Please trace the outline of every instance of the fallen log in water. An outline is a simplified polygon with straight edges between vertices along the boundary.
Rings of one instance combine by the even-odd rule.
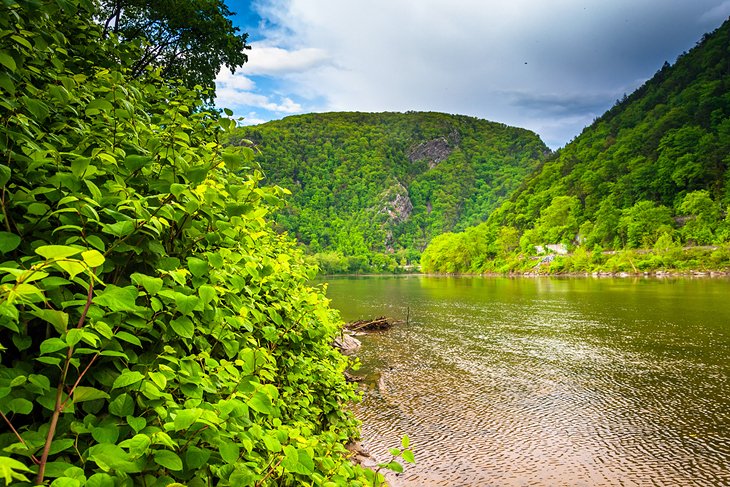
[[[380,317],[370,320],[360,320],[346,324],[344,328],[352,332],[361,332],[380,331],[388,329],[398,323],[403,323],[399,320],[389,319],[385,317]]]

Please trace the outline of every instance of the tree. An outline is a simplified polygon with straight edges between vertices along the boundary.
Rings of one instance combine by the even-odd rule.
[[[686,194],[679,206],[677,211],[688,218],[681,229],[681,233],[686,242],[693,242],[699,245],[705,245],[713,243],[715,237],[714,232],[721,220],[722,215],[719,205],[714,202],[706,190],[701,190]]]
[[[571,243],[575,238],[579,228],[577,216],[580,209],[580,201],[574,196],[559,196],[552,199],[550,205],[542,210],[535,226],[535,230],[536,236],[543,240],[539,243]]]
[[[239,30],[229,18],[233,14],[222,0],[100,0],[100,14],[104,24],[104,36],[113,33],[128,42],[142,41],[142,49],[132,67],[132,75],[136,77],[143,75],[147,67],[159,67],[162,71],[162,76],[168,79],[179,79],[189,88],[198,85],[210,89],[211,100],[214,87],[214,80],[223,65],[234,71],[248,60],[245,50],[251,49],[247,41],[248,34],[238,34]]]
[[[624,245],[630,248],[647,247],[652,246],[662,234],[667,234],[671,236],[673,229],[673,222],[670,209],[662,205],[657,205],[653,202],[644,200],[637,203],[633,206],[624,210],[618,224],[618,232],[624,241]]]

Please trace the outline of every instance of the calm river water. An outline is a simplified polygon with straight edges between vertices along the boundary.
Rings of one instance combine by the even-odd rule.
[[[365,336],[359,356],[363,364],[359,374],[366,377],[364,401],[355,408],[363,423],[363,444],[381,459],[388,458],[387,448],[399,446],[401,436],[408,433],[418,462],[399,477],[403,485],[426,486],[603,486],[730,486],[730,281],[715,279],[615,279],[389,277],[331,279],[327,295],[346,321],[385,315],[410,321],[384,333]]]

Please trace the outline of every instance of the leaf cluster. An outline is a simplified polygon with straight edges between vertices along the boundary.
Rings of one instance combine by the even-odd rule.
[[[119,66],[100,65],[96,60],[125,55],[125,47],[102,37],[101,27],[93,23],[94,7],[83,0],[5,2],[0,21],[0,426],[0,485],[106,486],[111,485],[356,485],[367,478],[361,469],[350,464],[343,444],[357,433],[357,424],[345,405],[357,396],[341,375],[348,362],[330,346],[340,323],[321,292],[307,284],[313,273],[289,239],[274,232],[267,217],[282,204],[283,189],[259,187],[260,172],[253,168],[250,149],[224,147],[219,140],[235,122],[201,110],[202,92],[174,85],[153,74],[141,81]]]

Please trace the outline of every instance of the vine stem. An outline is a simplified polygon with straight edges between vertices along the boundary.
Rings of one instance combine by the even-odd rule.
[[[46,464],[47,464],[51,446],[55,433],[60,415],[66,405],[67,401],[63,401],[63,390],[73,354],[73,347],[69,345],[63,370],[58,384],[55,405],[43,451],[39,464],[39,468],[36,480],[36,485],[42,485],[44,480]],[[86,303],[76,328],[82,328],[93,298],[93,278],[90,277]],[[88,369],[88,365],[84,372]]]

